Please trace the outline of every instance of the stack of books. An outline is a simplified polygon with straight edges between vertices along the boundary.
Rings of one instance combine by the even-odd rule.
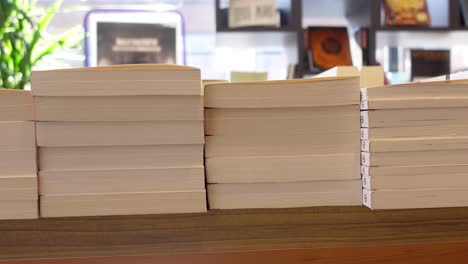
[[[468,206],[468,82],[462,81],[446,81],[415,83],[362,89],[361,117],[362,131],[362,170],[364,191],[362,200],[367,207],[377,209],[422,208]]]
[[[362,192],[359,165],[360,154],[359,145],[359,77],[345,77],[341,78],[324,78],[281,81],[267,81],[207,84],[205,88],[205,130],[206,138],[205,161],[209,207],[215,209],[250,208],[271,208],[342,205],[361,205]]]
[[[32,88],[36,106],[36,123],[39,166],[41,217],[68,216],[169,213],[206,212],[206,201],[203,160],[204,135],[203,128],[203,100],[199,68],[165,65],[127,65],[118,66],[33,72]]]
[[[33,102],[30,91],[0,89],[0,219],[29,219],[38,217],[38,197],[37,176],[36,153]]]

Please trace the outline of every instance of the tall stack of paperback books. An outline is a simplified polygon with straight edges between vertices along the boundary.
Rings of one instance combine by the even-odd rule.
[[[282,81],[267,81],[209,84],[205,86],[205,131],[206,137],[205,162],[208,186],[209,207],[216,209],[247,208],[269,208],[344,205],[361,205],[362,192],[359,167],[360,152],[359,147],[359,77],[345,77],[343,78],[325,78]]]
[[[200,71],[196,68],[166,65],[118,66],[33,72],[32,88],[36,106],[36,123],[39,166],[41,217],[66,216],[169,213],[198,212],[206,211],[206,202],[203,160],[204,135],[203,130],[203,101],[200,76]]]
[[[31,92],[27,91],[0,89],[0,219],[15,219],[38,218],[38,198],[37,177],[36,154],[33,102]]]
[[[375,209],[421,208],[468,206],[468,81],[464,80],[417,83],[362,89],[361,115],[362,131],[362,170],[364,191],[362,200],[366,206]]]

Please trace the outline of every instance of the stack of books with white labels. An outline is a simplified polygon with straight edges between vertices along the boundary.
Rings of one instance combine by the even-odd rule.
[[[39,166],[41,217],[67,216],[138,214],[200,212],[206,211],[206,202],[203,160],[204,135],[203,130],[203,99],[199,69],[189,67],[168,65],[125,65],[119,66],[33,72],[32,89],[36,106],[36,121]]]
[[[209,208],[216,209],[253,208],[272,208],[347,205],[360,205],[362,196],[359,166],[359,77],[303,79],[283,81],[267,81],[206,84],[205,89],[205,129],[206,139],[205,160]]]
[[[37,176],[36,153],[33,105],[32,97],[30,91],[0,89],[0,219],[15,219],[38,218],[38,197]]]
[[[362,89],[361,115],[362,131],[362,149],[363,201],[366,206],[376,209],[424,208],[468,206],[468,80],[444,81],[414,83]]]

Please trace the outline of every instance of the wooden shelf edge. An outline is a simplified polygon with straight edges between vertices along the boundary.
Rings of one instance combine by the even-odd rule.
[[[0,221],[0,259],[45,258],[57,258],[91,256],[138,255],[147,254],[192,253],[256,250],[277,250],[293,248],[322,248],[435,242],[468,241],[468,208],[452,208],[409,210],[374,211],[357,206],[355,207],[323,207],[283,209],[235,210],[214,210],[207,213],[189,214],[127,216],[60,218]]]
[[[395,27],[381,26],[383,27],[378,27],[375,29],[378,33],[379,31],[392,32],[419,32],[432,33],[443,32],[462,31],[467,30],[468,32],[468,26],[467,28],[461,27],[429,27],[431,28],[423,27],[405,27],[403,26],[399,27]]]
[[[0,260],[0,263],[17,264],[80,264],[84,263],[115,264],[125,263],[144,264],[163,263],[167,264],[178,263],[205,264],[215,263],[234,264],[242,263],[251,264],[314,263],[368,264],[383,263],[404,263],[421,264],[444,263],[463,263],[468,261],[468,241],[463,242],[451,243],[435,243],[355,247],[318,248],[314,249],[298,249],[258,251],[225,252],[211,253],[179,254],[145,255],[147,256],[121,256],[74,258],[52,259],[20,260],[4,262]]]
[[[217,29],[217,33],[239,32],[273,32],[271,33],[278,32],[291,32],[293,33],[298,31],[296,29],[286,28],[278,28],[258,27],[246,27],[244,28],[227,28]]]

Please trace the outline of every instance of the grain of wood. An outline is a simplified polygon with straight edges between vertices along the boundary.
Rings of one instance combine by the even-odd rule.
[[[17,264],[80,264],[84,263],[91,264],[121,264],[125,263],[140,264],[151,264],[155,263],[174,264],[184,263],[199,264],[221,263],[226,264],[236,264],[240,263],[249,264],[276,264],[291,263],[298,264],[313,263],[330,264],[334,263],[347,264],[384,264],[389,263],[393,264],[404,263],[420,264],[445,263],[462,263],[468,261],[468,242],[461,243],[413,244],[378,246],[301,249],[297,249],[266,251],[253,251],[183,254],[171,254],[136,256],[99,257],[53,259],[23,260],[10,261],[6,262],[0,261],[0,263]]]
[[[291,248],[317,248],[380,245],[414,243],[468,241],[468,208],[455,208],[408,210],[373,211],[360,207],[327,207],[284,209],[212,210],[207,213],[160,215],[65,218],[56,218],[33,220],[0,221],[0,259],[52,258],[154,254],[177,253],[199,253],[229,251],[286,249]]]

